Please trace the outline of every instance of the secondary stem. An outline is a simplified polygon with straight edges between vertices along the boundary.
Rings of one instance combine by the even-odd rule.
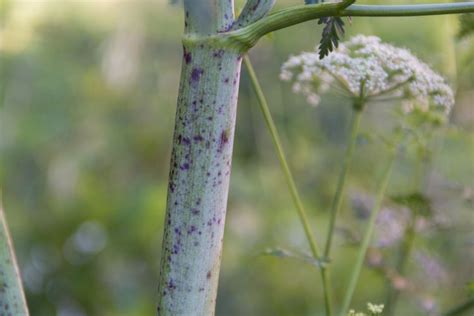
[[[230,33],[235,41],[248,48],[252,47],[263,36],[271,32],[286,28],[294,25],[325,16],[356,16],[377,17],[398,16],[402,17],[450,14],[469,13],[474,12],[474,2],[467,2],[432,4],[406,5],[351,5],[352,1],[343,1],[335,3],[323,3],[312,5],[298,5],[276,11],[261,19],[245,27]]]
[[[399,259],[396,266],[396,270],[399,275],[403,275],[407,261],[413,248],[414,243],[415,239],[415,230],[416,214],[414,214],[410,224],[406,230]],[[395,310],[400,291],[389,285],[389,292],[385,304],[384,303],[385,309],[384,311],[386,316],[390,316],[395,315]]]
[[[276,150],[278,155],[279,162],[282,169],[294,203],[303,226],[306,237],[311,249],[314,258],[317,260],[321,259],[319,250],[311,229],[309,223],[306,213],[297,189],[291,172],[284,153],[278,133],[270,112],[269,107],[249,58],[245,55],[244,59],[244,63],[248,71],[251,82],[256,94],[265,122],[270,133]],[[331,308],[331,303],[329,286],[321,264],[321,272],[324,296],[326,312],[328,316],[332,315]]]
[[[343,163],[341,172],[338,179],[336,192],[331,206],[330,222],[324,252],[324,257],[329,258],[334,232],[335,224],[337,215],[342,205],[343,197],[346,181],[346,176],[350,167],[356,142],[362,114],[362,110],[354,110],[353,116],[351,124],[351,132],[349,142],[347,146],[346,152]]]
[[[345,316],[351,302],[362,268],[368,247],[374,230],[377,217],[381,207],[382,203],[388,184],[389,179],[393,168],[396,156],[396,147],[394,147],[388,165],[384,171],[377,195],[375,203],[372,209],[367,229],[358,253],[351,277],[350,282],[345,295],[340,313],[340,316]]]

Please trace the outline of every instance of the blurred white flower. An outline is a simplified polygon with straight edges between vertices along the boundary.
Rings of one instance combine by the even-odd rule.
[[[319,103],[320,95],[325,92],[331,87],[341,89],[352,97],[372,100],[382,96],[398,98],[402,100],[402,109],[407,113],[417,109],[422,111],[435,110],[448,114],[454,103],[454,98],[452,90],[441,76],[407,50],[381,42],[380,37],[359,35],[343,43],[332,53],[324,59],[319,59],[317,51],[311,52],[304,52],[296,56],[292,56],[282,65],[280,79],[284,81],[293,81],[293,92],[303,94],[311,105]]]
[[[379,305],[374,304],[370,303],[367,303],[367,307],[368,311],[374,314],[381,314],[383,312],[384,306],[383,304]]]

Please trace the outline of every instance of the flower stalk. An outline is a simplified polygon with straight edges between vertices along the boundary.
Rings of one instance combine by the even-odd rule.
[[[354,151],[356,145],[358,132],[359,130],[363,107],[358,109],[354,107],[352,120],[351,121],[351,132],[349,138],[349,142],[347,146],[341,170],[339,176],[336,190],[331,207],[330,212],[330,221],[326,241],[324,252],[324,257],[329,259],[331,249],[334,232],[335,224],[337,216],[341,208],[344,194],[347,175],[351,165]]]
[[[364,235],[361,246],[360,246],[350,279],[350,281],[345,294],[339,316],[346,316],[348,310],[350,306],[352,299],[363,265],[365,258],[374,230],[377,217],[381,208],[384,197],[397,155],[397,147],[393,146],[391,154],[388,163],[383,173],[378,189],[374,206],[373,206],[369,220],[368,226]]]
[[[306,238],[310,246],[313,258],[320,261],[320,267],[326,314],[328,316],[332,316],[332,310],[330,293],[330,288],[325,270],[324,268],[326,264],[320,256],[320,252],[310,226],[306,212],[295,184],[294,179],[286,159],[286,156],[283,150],[278,132],[275,125],[272,117],[264,94],[254,70],[250,60],[248,56],[244,56],[244,63],[249,74],[250,79],[258,100],[259,105],[267,127],[269,131],[277,153],[282,170],[300,220],[303,226]]]

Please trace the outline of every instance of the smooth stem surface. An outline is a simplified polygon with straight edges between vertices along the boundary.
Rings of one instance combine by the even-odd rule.
[[[317,260],[321,260],[318,246],[312,233],[306,213],[287,162],[276,127],[273,121],[267,102],[248,56],[244,56],[244,63],[248,71],[251,82],[257,96],[258,102],[268,129],[271,135],[279,159],[280,165],[282,169],[294,203],[303,226],[307,240],[310,246],[313,256]],[[322,280],[326,313],[327,316],[331,316],[332,314],[330,290],[326,274],[322,264],[320,269]]]
[[[11,239],[1,201],[1,195],[0,198],[0,315],[6,315],[25,316],[29,315],[20,275],[14,251],[13,244]]]
[[[470,13],[474,12],[474,2],[443,3],[439,4],[399,5],[354,5],[352,1],[343,1],[335,3],[322,3],[311,5],[298,5],[278,10],[255,22],[232,33],[235,40],[242,43],[249,48],[256,44],[259,39],[268,33],[289,27],[297,24],[327,16],[350,16],[385,17],[389,16],[396,17],[418,16],[451,14]]]
[[[360,124],[362,114],[362,110],[354,110],[351,125],[351,132],[345,155],[343,162],[342,168],[338,179],[336,191],[331,207],[330,222],[326,242],[324,253],[324,257],[328,259],[329,258],[337,215],[341,209],[343,198],[346,181],[346,177],[351,164]]]
[[[394,164],[396,156],[396,147],[395,147],[389,160],[389,163],[384,171],[380,185],[377,194],[375,203],[372,209],[367,229],[363,239],[363,241],[358,252],[356,260],[343,302],[339,316],[346,316],[361,272],[368,247],[374,231],[376,220],[382,204]]]
[[[469,13],[474,12],[474,2],[457,2],[453,3],[420,4],[408,5],[353,5],[345,9],[340,15],[343,16],[355,16],[378,17],[397,17],[437,15]]]

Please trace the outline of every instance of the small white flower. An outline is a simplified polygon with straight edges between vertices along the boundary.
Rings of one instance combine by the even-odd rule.
[[[371,303],[367,303],[367,307],[368,311],[376,315],[381,314],[383,312],[384,306],[383,304],[379,305],[376,305]]]
[[[402,110],[408,114],[416,109],[425,112],[432,110],[441,111],[448,115],[454,103],[454,96],[452,91],[441,76],[407,50],[381,42],[380,37],[359,35],[346,42],[340,44],[338,48],[323,60],[319,59],[317,51],[311,52],[304,52],[299,55],[290,57],[281,67],[280,80],[293,82],[293,91],[304,95],[312,106],[320,102],[319,96],[333,86],[337,86],[354,97],[362,97],[369,100],[382,96],[396,97],[402,99]]]

